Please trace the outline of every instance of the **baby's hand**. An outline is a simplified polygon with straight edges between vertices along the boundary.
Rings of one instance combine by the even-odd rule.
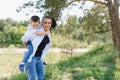
[[[41,32],[37,31],[34,33],[38,36],[41,35]]]

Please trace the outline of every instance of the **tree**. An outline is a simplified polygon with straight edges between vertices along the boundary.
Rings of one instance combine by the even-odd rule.
[[[46,12],[44,13],[48,14],[53,13],[52,16],[56,14],[58,15],[53,17],[56,17],[58,19],[62,10],[67,7],[67,6],[73,4],[71,3],[82,1],[84,5],[85,1],[89,1],[94,2],[94,3],[103,5],[107,7],[108,8],[110,20],[109,21],[111,25],[113,40],[115,48],[119,51],[119,58],[120,56],[120,25],[119,12],[120,0],[36,0],[38,1],[33,0],[37,3],[32,3],[32,6],[29,2],[29,6],[28,4],[26,6],[24,3],[24,7],[27,6],[31,7],[30,6],[31,6],[35,8],[36,9],[41,10],[41,8],[44,9],[46,9]],[[58,11],[59,13],[59,14],[57,13]],[[21,11],[21,6],[20,9]],[[41,3],[42,2],[44,3]]]
[[[69,16],[67,20],[66,19],[66,24],[64,25],[65,29],[64,31],[66,33],[64,34],[71,35],[69,34],[74,32],[74,29],[76,29],[80,28],[79,23],[79,22],[76,16]]]
[[[2,19],[0,19],[0,20],[0,31],[3,31],[4,26],[8,23],[4,20]]]
[[[112,32],[113,40],[115,48],[119,51],[119,58],[120,56],[120,23],[119,12],[120,0],[83,0],[83,2],[88,1],[95,2],[97,4],[105,5],[108,9],[109,13],[110,21]],[[72,4],[74,2],[79,1],[81,0],[73,0],[66,5],[68,5]]]
[[[66,1],[68,0],[31,0],[29,1],[25,3],[24,3],[22,7],[21,6],[17,9],[16,10],[17,12],[24,11],[24,8],[26,8],[30,10],[32,13],[33,11],[32,12],[33,9],[34,7],[34,11],[42,13],[41,12],[45,13],[43,14],[45,15],[49,15],[57,19],[55,20],[58,20],[61,15],[61,11],[62,11],[66,4]],[[25,14],[28,15],[28,13]]]
[[[104,6],[98,5],[98,4],[94,6],[93,7],[93,8],[89,10],[85,11],[85,13],[83,14],[85,14],[82,18],[81,26],[86,33],[86,35],[93,34],[97,34],[95,33],[101,34],[105,33],[109,31],[111,31],[111,27],[109,26],[111,26],[109,22],[109,16],[108,9]]]

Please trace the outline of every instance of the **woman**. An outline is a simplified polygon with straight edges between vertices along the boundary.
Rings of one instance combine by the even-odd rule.
[[[49,48],[50,48],[51,39],[50,34],[50,30],[49,32],[50,28],[54,28],[56,27],[56,23],[55,19],[49,16],[45,16],[42,21],[42,26],[44,27],[40,28],[42,32],[43,31],[48,31],[48,33],[49,31],[48,36],[39,36],[35,38],[32,42],[33,48],[33,52],[30,56],[30,57],[27,62],[26,65],[26,69],[28,77],[29,80],[43,80],[45,77],[45,75],[43,63],[42,61],[47,53]]]

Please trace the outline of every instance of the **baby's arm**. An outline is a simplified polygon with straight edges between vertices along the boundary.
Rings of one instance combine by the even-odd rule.
[[[21,39],[24,46],[26,49],[26,45],[30,38],[30,32],[28,30],[22,37]]]
[[[48,31],[45,32],[37,31],[35,33],[37,36],[42,35],[48,36],[46,35],[48,35]]]

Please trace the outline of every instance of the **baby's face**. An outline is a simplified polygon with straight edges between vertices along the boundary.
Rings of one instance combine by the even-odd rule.
[[[33,29],[37,29],[39,27],[40,23],[38,22],[31,22],[31,24],[33,28]]]

